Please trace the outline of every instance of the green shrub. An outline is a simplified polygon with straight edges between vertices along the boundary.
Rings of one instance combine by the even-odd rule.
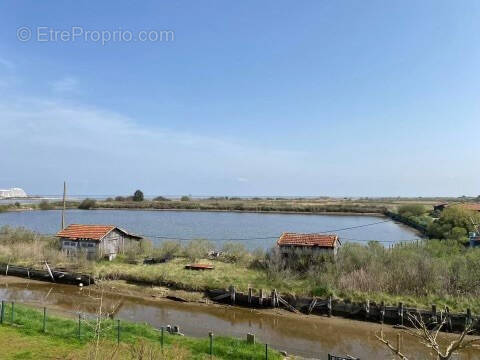
[[[153,199],[155,201],[169,201],[171,200],[167,198],[162,196],[158,196]]]
[[[398,213],[403,216],[407,217],[414,216],[420,216],[426,213],[426,209],[425,206],[418,204],[406,204],[408,205],[403,205],[398,208]]]
[[[87,210],[95,207],[96,203],[97,202],[93,199],[86,198],[79,204],[78,208],[83,210]]]
[[[236,242],[228,242],[223,245],[222,250],[222,254],[220,259],[227,262],[236,263],[246,263],[249,258],[249,253],[243,244]]]
[[[215,248],[213,244],[207,240],[203,239],[196,239],[189,242],[184,249],[184,254],[189,260],[193,262],[199,259],[206,258],[209,252],[214,250]]]
[[[183,195],[185,196],[182,196],[180,200],[183,201],[191,201],[191,197],[189,196]]]
[[[38,208],[41,210],[51,210],[55,207],[53,205],[46,200],[42,200],[38,205]]]
[[[182,254],[182,247],[179,241],[165,240],[158,247],[154,248],[152,252],[152,256],[157,259],[166,261],[178,256]]]

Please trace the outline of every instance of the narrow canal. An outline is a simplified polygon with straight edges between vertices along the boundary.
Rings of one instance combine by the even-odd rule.
[[[338,318],[331,318],[316,316],[302,316],[261,311],[225,306],[190,303],[182,303],[161,299],[151,300],[113,294],[106,294],[103,299],[107,306],[118,307],[117,318],[130,321],[148,323],[157,328],[168,325],[178,325],[183,333],[190,336],[205,337],[212,330],[215,334],[245,338],[247,333],[255,333],[259,342],[270,344],[274,348],[293,354],[318,359],[326,359],[328,353],[357,356],[362,359],[391,359],[392,357],[375,338],[375,333],[380,330],[380,325]],[[79,312],[95,315],[97,308],[96,298],[99,294],[87,288],[82,289],[72,286],[37,282],[11,277],[0,276],[0,300],[14,301],[37,306],[46,306],[53,311],[73,316]],[[411,337],[402,335],[402,344],[406,354],[410,355],[410,359],[434,359],[431,353]],[[464,360],[480,359],[480,351],[476,350],[454,358]],[[387,326],[383,329],[388,338],[395,340],[395,330]]]

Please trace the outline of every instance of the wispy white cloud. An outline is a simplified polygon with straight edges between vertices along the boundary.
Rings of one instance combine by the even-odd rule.
[[[51,87],[54,92],[61,93],[66,93],[78,91],[79,81],[74,77],[68,76],[61,79],[54,81],[51,83]]]
[[[252,193],[264,193],[262,184],[271,183],[279,173],[298,172],[298,166],[305,154],[278,149],[262,148],[230,140],[176,131],[163,127],[145,126],[130,118],[114,112],[82,105],[75,106],[56,101],[32,99],[18,99],[14,102],[0,102],[0,126],[8,131],[0,132],[0,153],[11,155],[1,160],[3,166],[19,174],[37,173],[42,175],[36,181],[57,182],[65,178],[72,179],[86,187],[77,192],[96,193],[117,193],[129,186],[140,186],[150,193],[204,193],[231,194],[238,182],[251,188]]]

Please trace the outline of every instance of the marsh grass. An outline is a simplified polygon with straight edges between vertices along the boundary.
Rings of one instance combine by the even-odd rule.
[[[227,288],[234,284],[240,292],[249,288],[269,290],[276,289],[281,293],[299,296],[332,296],[351,301],[384,301],[388,304],[394,305],[400,301],[405,304],[428,308],[434,303],[440,306],[447,305],[454,311],[464,311],[468,307],[475,312],[480,312],[480,249],[468,249],[461,242],[454,240],[428,240],[403,245],[388,249],[376,242],[361,244],[347,243],[342,246],[335,258],[294,256],[287,261],[276,251],[249,253],[239,244],[226,244],[220,257],[207,260],[206,255],[213,246],[206,240],[193,241],[185,246],[177,242],[166,242],[158,247],[151,247],[148,242],[140,243],[112,262],[102,261],[89,261],[83,256],[68,257],[59,250],[56,239],[37,235],[24,229],[0,228],[0,261],[12,264],[31,266],[43,266],[43,259],[53,266],[92,273],[99,279],[110,280],[122,280],[133,283],[167,287],[178,290],[203,292],[210,289]],[[214,270],[204,271],[185,270],[184,266],[192,262],[214,264]],[[143,265],[143,258],[157,256],[165,262],[153,265]]]

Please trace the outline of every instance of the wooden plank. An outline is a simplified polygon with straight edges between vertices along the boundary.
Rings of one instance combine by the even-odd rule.
[[[300,313],[299,311],[292,306],[286,301],[284,299],[277,295],[277,300],[282,304],[285,306],[291,311],[295,313]]]
[[[317,303],[317,301],[318,301],[316,297],[315,296],[312,300],[312,301],[309,306],[308,310],[308,314],[312,314],[311,313],[315,307]]]
[[[211,300],[213,301],[217,301],[231,296],[230,292],[227,292],[223,294],[216,297]]]
[[[45,263],[45,264],[47,268],[49,274],[53,282],[55,282],[55,279],[51,270],[46,260]]]

